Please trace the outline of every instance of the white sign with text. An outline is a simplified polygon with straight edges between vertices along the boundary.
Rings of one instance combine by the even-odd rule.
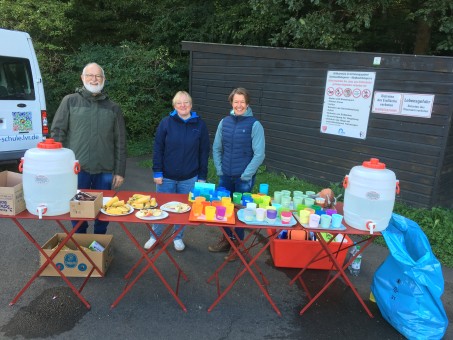
[[[425,118],[429,118],[431,117],[434,100],[434,95],[430,94],[416,94],[408,93],[386,92],[375,91],[374,96],[372,110],[373,113],[377,113],[399,115]]]
[[[376,73],[372,72],[338,71],[328,71],[327,76],[320,132],[325,133],[363,139],[366,138],[373,91]]]

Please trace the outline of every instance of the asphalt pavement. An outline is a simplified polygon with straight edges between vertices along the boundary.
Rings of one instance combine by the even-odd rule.
[[[217,291],[215,283],[207,283],[207,279],[222,262],[224,253],[212,254],[206,248],[220,236],[218,229],[201,226],[188,227],[184,238],[186,250],[178,254],[173,248],[169,250],[187,275],[189,280],[180,282],[179,296],[187,308],[187,313],[182,310],[152,270],[147,272],[116,307],[111,310],[110,305],[122,291],[125,283],[123,278],[137,258],[139,254],[118,224],[109,224],[108,233],[113,235],[114,259],[104,278],[91,278],[81,293],[92,305],[88,311],[61,279],[56,277],[38,277],[15,305],[9,306],[10,302],[38,268],[39,260],[38,251],[9,219],[2,219],[0,231],[0,268],[2,276],[0,283],[0,339],[149,339],[347,339],[405,339],[393,327],[384,320],[376,304],[369,300],[370,290],[373,274],[389,253],[385,247],[373,244],[364,252],[360,275],[350,278],[375,317],[369,317],[351,291],[342,281],[338,280],[300,317],[299,312],[308,300],[300,285],[289,285],[289,281],[297,273],[296,269],[276,268],[268,251],[257,261],[270,283],[268,291],[283,315],[278,316],[250,276],[246,273],[220,303],[209,313],[208,308],[216,298]],[[144,158],[129,158],[128,162],[126,180],[121,190],[155,191],[150,169],[141,168],[138,163]],[[24,221],[27,230],[40,244],[44,244],[59,228],[50,221]],[[445,291],[442,298],[449,320],[453,314],[453,269],[444,268]],[[176,271],[166,257],[162,257],[155,263],[172,286],[176,286]],[[309,270],[305,278],[308,287],[314,289],[321,288],[326,279],[327,271]],[[233,262],[226,267],[220,278],[220,286],[224,286],[238,268],[240,262]],[[143,243],[148,239],[148,232],[141,225],[129,225],[134,236]],[[453,332],[450,326],[444,339],[453,339]],[[71,281],[78,287],[84,280],[74,277]]]

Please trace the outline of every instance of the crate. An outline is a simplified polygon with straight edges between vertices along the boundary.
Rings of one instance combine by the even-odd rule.
[[[309,262],[318,251],[322,249],[321,245],[318,241],[304,240],[278,239],[271,239],[270,249],[274,264],[276,267],[297,268],[305,268]],[[346,236],[342,244],[339,242],[331,242],[329,245],[330,250],[334,252],[338,250],[341,244],[342,251],[338,252],[337,257],[339,263],[343,264],[348,251],[345,248],[349,247],[353,242],[347,235]],[[333,263],[328,256],[311,264],[307,267],[310,269],[315,269],[328,270],[332,269]],[[268,230],[268,234],[272,234],[272,230]]]

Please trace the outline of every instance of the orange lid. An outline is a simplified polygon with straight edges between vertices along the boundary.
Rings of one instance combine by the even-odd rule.
[[[386,167],[385,163],[382,163],[378,161],[380,160],[376,158],[372,158],[368,161],[364,161],[362,165],[363,165],[363,167],[375,169],[385,169]]]
[[[37,147],[43,149],[60,149],[62,148],[62,144],[63,143],[54,141],[55,140],[51,138],[47,138],[46,140],[37,144]]]

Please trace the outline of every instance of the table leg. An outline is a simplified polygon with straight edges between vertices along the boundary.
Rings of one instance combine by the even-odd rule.
[[[316,233],[320,243],[323,249],[329,256],[332,261],[334,266],[338,271],[332,278],[314,297],[310,299],[309,303],[300,311],[300,316],[315,302],[334,281],[341,276],[344,280],[346,284],[350,287],[356,297],[364,309],[371,318],[373,318],[373,315],[361,297],[352,283],[347,276],[344,270],[350,263],[371,244],[375,237],[376,236],[372,236],[361,242],[365,242],[364,246],[360,250],[360,251],[351,258],[348,263],[343,266],[343,264],[340,265],[337,260],[328,246],[328,242],[325,241],[320,233]]]
[[[232,248],[238,256],[244,266],[244,268],[240,273],[235,276],[231,282],[225,289],[217,298],[213,303],[208,309],[208,313],[222,300],[235,284],[244,273],[249,272],[253,279],[257,285],[269,302],[277,314],[281,317],[281,313],[280,311],[270,296],[267,290],[263,286],[255,274],[251,267],[266,249],[270,246],[271,239],[270,235],[267,239],[267,242],[249,262],[244,258],[239,248],[243,247],[246,250],[245,246],[242,241],[237,248],[234,243],[228,236],[226,232],[223,228],[220,228],[229,242]],[[216,275],[218,275],[218,270],[216,271]]]
[[[10,306],[15,304],[22,295],[30,286],[34,281],[49,264],[52,265],[66,283],[87,308],[90,309],[91,307],[87,300],[84,298],[76,288],[68,279],[56,265],[53,260],[59,252],[69,240],[77,230],[80,226],[83,221],[79,221],[74,227],[67,235],[57,247],[53,253],[49,256],[45,253],[41,247],[31,235],[23,226],[17,219],[12,219],[13,221],[23,233],[32,244],[37,248],[46,259],[45,263],[40,267],[27,283],[10,303]]]
[[[111,307],[113,309],[130,290],[144,273],[151,267],[178,304],[179,304],[183,311],[188,312],[185,306],[179,298],[176,293],[171,287],[155,265],[153,264],[157,259],[166,249],[176,236],[182,229],[184,225],[181,225],[163,245],[155,254],[147,253],[141,246],[134,236],[122,222],[118,222],[124,231],[142,255],[142,258],[146,259],[147,264],[139,273],[133,280],[130,284],[127,284],[123,291],[112,304]],[[184,274],[183,276],[187,281],[187,278],[183,272],[178,265],[178,278],[177,287],[179,287],[179,280],[182,272]],[[166,229],[174,226],[170,225]],[[147,255],[153,255],[151,258]]]

